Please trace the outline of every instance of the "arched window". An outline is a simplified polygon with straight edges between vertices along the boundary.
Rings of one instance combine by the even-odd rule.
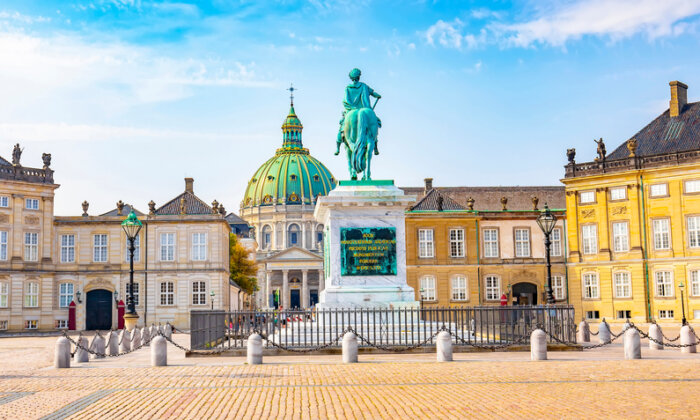
[[[291,224],[288,229],[288,247],[297,246],[301,244],[301,237],[300,230],[299,226],[295,224]]]
[[[316,228],[316,233],[315,231],[316,237],[316,242],[320,248],[323,242],[323,225],[318,225]]]
[[[262,247],[263,249],[267,249],[271,248],[271,239],[272,229],[269,225],[265,225],[263,228],[261,237],[262,241]]]

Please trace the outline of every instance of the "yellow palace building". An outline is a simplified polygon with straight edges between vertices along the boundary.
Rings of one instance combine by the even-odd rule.
[[[567,264],[570,300],[576,307],[576,311],[589,319],[631,319],[635,321],[680,321],[684,312],[687,319],[700,319],[700,102],[687,103],[687,85],[673,80],[669,108],[628,140],[607,155],[602,139],[598,144],[598,157],[592,162],[576,163],[574,148],[567,151],[569,162],[565,168],[567,231],[569,250]]]

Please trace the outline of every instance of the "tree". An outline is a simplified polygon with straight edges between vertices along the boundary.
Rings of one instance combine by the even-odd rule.
[[[239,288],[249,295],[258,290],[256,277],[257,269],[255,261],[250,258],[250,251],[240,243],[236,234],[230,232],[229,243],[230,275],[230,280],[234,282]]]

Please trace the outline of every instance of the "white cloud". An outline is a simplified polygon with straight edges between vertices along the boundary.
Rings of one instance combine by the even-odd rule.
[[[462,30],[465,25],[458,17],[451,22],[447,22],[440,20],[430,27],[425,33],[425,38],[428,44],[435,45],[435,42],[444,47],[448,48],[461,49],[464,47],[468,49],[474,49],[485,43],[487,38],[487,33],[484,28],[477,34],[462,34]]]

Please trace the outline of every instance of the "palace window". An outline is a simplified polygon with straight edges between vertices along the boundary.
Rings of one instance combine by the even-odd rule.
[[[671,297],[674,295],[672,275],[671,271],[655,271],[656,297]]]
[[[75,262],[75,236],[71,234],[69,235],[60,235],[60,261],[63,263],[70,263]]]
[[[8,329],[8,321],[6,320],[0,320],[0,330],[4,330],[3,331]]]
[[[192,238],[192,261],[202,261],[206,260],[207,256],[207,233],[193,233]]]
[[[659,310],[659,319],[673,319],[674,317],[674,310]]]
[[[655,184],[650,186],[650,196],[653,197],[660,197],[667,196],[668,194],[668,185],[664,183],[665,184]]]
[[[631,298],[631,280],[629,272],[615,272],[613,275],[614,289],[616,299],[617,298]]]
[[[39,284],[35,282],[26,282],[25,285],[24,302],[24,306],[29,308],[38,307],[39,299]]]
[[[68,320],[62,319],[55,321],[55,328],[58,329],[67,329],[68,327]]]
[[[653,222],[654,246],[656,250],[663,250],[670,249],[670,223],[669,219],[654,219]]]
[[[551,256],[558,257],[562,256],[561,229],[557,228],[552,230],[550,237],[551,241],[551,246],[550,250]]]
[[[582,230],[583,254],[597,254],[597,225],[584,225],[582,226]]]
[[[433,258],[434,254],[433,229],[418,229],[419,249],[419,258]]]
[[[0,207],[7,208],[5,207],[9,207],[9,197],[7,196],[0,196]]]
[[[515,257],[530,257],[530,233],[529,229],[515,229]]]
[[[9,283],[5,282],[0,282],[0,308],[7,308],[9,303]]]
[[[595,191],[583,191],[585,192],[580,192],[580,203],[583,204],[594,203],[595,201]]]
[[[160,257],[161,261],[175,261],[175,233],[162,233],[160,236]]]
[[[617,316],[615,316],[619,319],[630,319],[631,317],[631,311],[629,310],[618,310],[617,312]]]
[[[689,181],[685,181],[684,185],[685,189],[685,193],[696,193],[700,192],[700,180],[687,180]]]
[[[206,282],[202,281],[196,281],[192,283],[192,305],[206,305]]]
[[[6,231],[0,231],[0,260],[4,261],[8,259],[8,232]]]
[[[140,300],[139,290],[140,288],[140,284],[136,282],[134,282],[133,287],[134,287],[133,291],[134,305],[138,307]],[[128,282],[125,285],[125,296],[127,300],[130,295],[131,291],[131,284],[132,283]]]
[[[484,258],[499,258],[498,229],[483,229],[484,243]]]
[[[501,287],[500,282],[500,277],[491,275],[485,277],[485,294],[486,300],[499,300],[500,298]]]
[[[68,308],[71,301],[73,301],[73,297],[74,285],[71,283],[60,283],[59,286],[59,308]]]
[[[24,328],[27,329],[37,329],[38,327],[38,320],[25,320],[25,324]]]
[[[24,257],[25,261],[38,261],[38,233],[25,233],[24,250]]]
[[[174,282],[160,282],[160,305],[171,306],[175,304],[174,297]]]
[[[139,262],[140,260],[140,235],[137,235],[134,240],[134,262]],[[129,240],[127,238],[126,243],[126,262],[130,262]]]
[[[690,281],[691,285],[690,290],[690,295],[693,296],[700,296],[700,270],[693,270],[691,271],[690,272]]]
[[[600,318],[599,311],[595,310],[597,311],[586,311],[586,319],[598,319]]]
[[[39,200],[37,199],[33,199],[29,198],[25,200],[25,205],[26,209],[34,210],[38,210],[39,208]]]
[[[434,276],[423,276],[420,280],[420,291],[422,299],[428,301],[436,301],[436,288],[435,286],[436,282]]]
[[[450,229],[450,256],[454,258],[464,257],[465,255],[464,233],[464,229]]]
[[[628,223],[626,222],[612,222],[613,234],[613,245],[614,252],[625,252],[629,251],[629,246]]]
[[[467,282],[466,277],[459,275],[461,276],[454,276],[452,279],[452,300],[457,301],[467,301]]]
[[[583,278],[584,298],[589,299],[599,299],[599,288],[598,275],[595,273],[584,273]]]
[[[692,216],[687,218],[687,222],[688,238],[689,247],[700,247],[700,216]]]
[[[108,257],[107,238],[107,234],[94,234],[93,237],[93,262],[107,262]]]
[[[610,189],[610,199],[613,200],[623,200],[627,198],[626,193],[628,188],[624,187],[615,187]]]
[[[553,275],[552,278],[552,283],[553,293],[555,300],[563,300],[566,296],[564,282],[564,277],[560,275]]]

